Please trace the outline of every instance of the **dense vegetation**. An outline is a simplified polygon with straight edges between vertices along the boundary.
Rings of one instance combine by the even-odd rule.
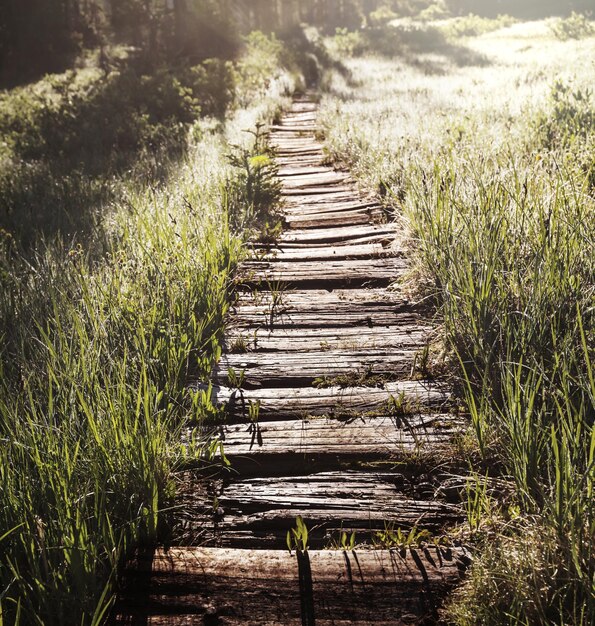
[[[3,139],[0,170],[0,563],[0,624],[100,624],[112,605],[117,568],[132,547],[167,537],[168,528],[161,514],[172,504],[171,470],[180,463],[210,455],[208,446],[180,447],[180,429],[214,410],[205,395],[187,390],[188,378],[206,378],[217,355],[231,274],[241,254],[243,235],[275,200],[264,139],[245,132],[271,119],[295,82],[279,40],[256,32],[244,41],[242,52],[233,62],[215,58],[171,72],[159,67],[147,72],[125,54],[107,76],[99,66],[73,70],[0,95],[0,123]]]
[[[470,488],[470,524],[479,554],[471,576],[452,604],[447,617],[456,624],[560,624],[587,625],[595,622],[595,351],[595,264],[592,252],[595,241],[595,103],[591,89],[594,43],[592,23],[575,13],[571,17],[498,29],[510,21],[499,18],[492,29],[483,23],[478,35],[461,29],[461,19],[399,24],[384,28],[383,38],[370,39],[366,32],[340,32],[328,42],[331,49],[351,50],[348,79],[337,73],[328,78],[323,111],[330,154],[354,167],[365,185],[374,188],[403,213],[417,262],[414,284],[419,298],[431,298],[444,325],[445,353],[473,420],[469,444],[476,447],[476,482]]]
[[[0,624],[100,624],[112,605],[118,566],[131,547],[167,537],[166,511],[173,499],[172,470],[190,457],[209,457],[208,445],[180,448],[180,428],[213,413],[207,394],[187,391],[187,378],[206,378],[217,355],[230,282],[247,230],[265,220],[276,195],[263,137],[243,132],[273,118],[284,99],[302,80],[325,85],[324,118],[331,156],[348,163],[407,217],[417,260],[417,288],[431,297],[442,315],[451,367],[473,418],[473,447],[489,476],[477,478],[480,505],[473,526],[483,555],[449,615],[455,623],[588,624],[595,621],[593,484],[595,461],[593,356],[595,272],[593,263],[595,106],[587,77],[594,50],[592,21],[556,2],[556,10],[571,16],[520,29],[515,17],[547,11],[546,3],[498,3],[512,15],[489,19],[493,2],[452,0],[167,1],[8,0],[0,16],[0,84],[11,89],[0,92],[0,607]],[[527,47],[515,72],[507,63],[516,32]],[[328,38],[324,47],[319,37],[295,27],[301,21],[315,23]],[[548,43],[548,57],[532,39]]]

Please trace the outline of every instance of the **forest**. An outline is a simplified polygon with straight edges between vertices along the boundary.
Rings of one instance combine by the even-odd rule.
[[[167,579],[131,622],[126,619],[129,567],[147,551],[192,549],[274,551],[317,564],[326,551],[365,560],[376,550],[418,565],[420,555],[462,553],[456,584],[438,583],[424,569],[413,603],[394,617],[381,602],[395,594],[363,585],[362,597],[380,604],[356,624],[420,623],[454,626],[592,626],[595,622],[595,172],[595,6],[583,0],[0,0],[0,626],[248,624],[233,577],[248,566],[228,563],[230,578],[213,575],[229,598],[215,611],[205,598],[190,600]],[[344,484],[327,517],[316,518],[317,491],[302,502],[266,455],[267,437],[308,447],[307,432],[323,423],[345,439],[312,441],[303,480],[321,480],[329,494]],[[277,604],[298,600],[297,614],[278,623],[313,625],[300,580]],[[362,502],[378,513],[359,526],[349,517],[328,521]],[[436,390],[449,397],[430,415],[421,401]],[[306,455],[285,449],[278,467],[306,464]],[[374,459],[340,452],[342,443],[376,450]],[[355,587],[350,569],[348,585],[328,595],[348,603]],[[224,543],[231,510],[240,530]],[[408,328],[404,337],[392,337],[396,317]],[[187,569],[179,583],[203,589]],[[261,602],[285,592],[271,583]],[[218,531],[193,530],[193,516]],[[259,605],[256,578],[247,602]],[[409,502],[418,515],[399,521]],[[331,264],[328,284],[315,273]],[[342,403],[355,388],[355,410]],[[304,193],[297,177],[314,180]],[[264,497],[267,480],[279,494]]]

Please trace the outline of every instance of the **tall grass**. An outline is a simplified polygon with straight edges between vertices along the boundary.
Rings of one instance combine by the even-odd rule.
[[[477,444],[492,469],[514,485],[514,500],[501,505],[496,530],[475,538],[480,548],[475,570],[450,607],[448,618],[458,624],[592,624],[595,620],[595,538],[593,484],[595,477],[595,397],[593,388],[595,273],[595,204],[592,151],[594,102],[588,87],[588,62],[595,40],[560,43],[548,35],[547,24],[533,24],[465,40],[465,44],[488,59],[484,66],[460,66],[453,58],[420,57],[417,66],[397,55],[393,60],[366,57],[348,62],[352,83],[334,76],[324,111],[330,153],[354,165],[363,183],[377,190],[402,211],[411,235],[411,253],[416,263],[417,289],[432,298],[441,313],[461,396],[466,399]],[[553,85],[547,77],[558,73],[561,80]],[[545,40],[551,55],[539,44]]]
[[[0,230],[0,547],[0,624],[102,624],[113,602],[118,565],[139,544],[153,545],[168,533],[164,512],[173,505],[175,494],[170,472],[190,454],[208,454],[204,449],[181,448],[180,428],[212,409],[205,398],[186,389],[189,376],[207,378],[218,355],[231,275],[242,254],[243,232],[235,225],[248,226],[257,211],[252,204],[266,180],[267,164],[261,163],[249,194],[247,173],[231,164],[229,137],[246,136],[242,154],[266,161],[250,135],[240,132],[270,118],[293,83],[288,71],[278,69],[279,80],[265,88],[266,77],[246,88],[263,94],[263,102],[231,113],[225,122],[200,119],[185,127],[184,159],[159,164],[170,176],[134,181],[124,176],[113,180],[118,192],[97,211],[85,194],[71,199],[83,210],[94,210],[96,220],[84,238],[59,230],[51,238],[43,234],[43,220],[27,222],[23,213],[15,231]],[[25,247],[19,235],[29,226],[33,235]],[[54,171],[50,181],[59,186],[62,178]]]

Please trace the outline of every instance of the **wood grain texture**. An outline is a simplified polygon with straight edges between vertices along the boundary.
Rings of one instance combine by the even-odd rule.
[[[398,326],[367,326],[321,327],[289,326],[281,324],[273,326],[272,330],[268,328],[270,318],[263,316],[261,320],[265,326],[261,328],[229,328],[222,344],[226,353],[249,352],[302,352],[336,350],[364,350],[423,349],[433,333],[434,328],[416,322],[402,323]],[[320,355],[321,360],[325,355]]]
[[[126,603],[120,602],[115,623],[120,625],[187,626],[215,624],[301,625],[300,595],[305,592],[312,596],[316,621],[320,624],[419,624],[436,616],[441,594],[459,582],[469,556],[463,548],[431,548],[397,551],[309,551],[307,564],[300,562],[297,555],[281,551],[196,548],[177,548],[140,555],[129,571],[126,580]],[[300,569],[310,569],[310,585],[300,587]]]
[[[353,416],[374,411],[382,411],[392,399],[401,398],[411,407],[411,412],[442,412],[450,403],[450,394],[443,386],[422,381],[401,381],[385,383],[382,387],[343,387],[334,386],[326,388],[303,387],[287,388],[262,388],[254,390],[240,390],[219,386],[209,386],[196,382],[193,388],[206,390],[210,388],[212,403],[226,409],[229,420],[244,420],[247,416],[250,403],[259,403],[259,416],[261,421],[291,419],[323,415],[338,417]]]
[[[213,372],[213,380],[218,384],[229,384],[228,372],[230,368],[236,373],[243,373],[246,388],[265,386],[279,386],[283,387],[312,384],[317,379],[334,379],[340,377],[351,379],[380,377],[384,380],[404,379],[413,375],[415,363],[420,351],[416,347],[403,349],[395,348],[389,351],[382,349],[367,349],[360,351],[345,349],[331,349],[314,352],[252,352],[237,354],[224,354]]]

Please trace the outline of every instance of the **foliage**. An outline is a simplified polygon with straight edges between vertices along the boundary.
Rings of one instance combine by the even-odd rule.
[[[238,91],[241,95],[240,104],[244,105],[260,95],[270,87],[271,83],[280,77],[283,55],[283,44],[273,33],[270,37],[259,31],[254,31],[244,38],[245,50],[243,55],[237,66],[237,75]]]
[[[431,21],[435,20],[444,19],[450,17],[450,12],[445,0],[438,0],[430,5],[420,12],[418,18],[423,21]]]
[[[238,45],[236,28],[231,19],[230,3],[211,0],[181,0],[146,2],[142,0],[106,0],[102,2],[73,0],[7,0],[7,6],[0,16],[0,33],[4,34],[0,48],[0,83],[12,84],[34,79],[47,72],[57,72],[68,68],[83,51],[101,47],[101,67],[107,68],[110,60],[107,47],[116,42],[132,46],[147,71],[158,67],[164,63],[171,64],[184,58],[196,63],[210,57],[231,58],[236,54]]]
[[[3,94],[0,118],[8,140],[1,158],[0,194],[11,229],[0,228],[0,455],[0,621],[12,625],[102,624],[113,602],[118,567],[138,544],[152,545],[168,534],[166,511],[173,500],[172,468],[210,451],[198,445],[180,448],[181,428],[213,416],[217,412],[209,393],[192,393],[186,388],[190,378],[206,380],[221,351],[219,345],[232,271],[242,252],[242,234],[231,228],[240,214],[248,228],[250,217],[268,196],[264,137],[260,136],[257,153],[248,162],[250,179],[238,173],[228,161],[229,144],[224,137],[273,116],[282,94],[255,82],[254,89],[264,96],[248,109],[228,111],[224,124],[196,119],[208,85],[224,77],[222,97],[233,100],[230,66],[224,61],[211,61],[174,76],[158,71],[148,75],[130,68],[104,76],[97,71],[83,71],[45,79],[35,86]],[[72,210],[81,214],[71,223],[59,201],[67,196]]]
[[[345,28],[337,28],[334,36],[330,42],[331,50],[337,55],[341,57],[351,57],[360,55],[364,53],[366,46],[364,37],[360,31],[355,31],[351,32]]]
[[[236,168],[239,184],[236,188],[242,193],[230,200],[231,205],[237,207],[232,216],[232,225],[241,232],[248,224],[264,224],[266,218],[270,217],[272,209],[277,205],[280,197],[280,185],[276,176],[277,170],[270,151],[267,146],[267,135],[259,124],[253,133],[254,139],[252,146],[245,148],[238,146],[234,146],[234,152],[229,155],[230,163]]]
[[[482,17],[474,14],[467,14],[469,15],[454,18],[446,21],[441,25],[440,29],[448,36],[453,38],[464,37],[471,37],[480,35],[504,28],[508,27],[515,23],[517,20],[509,15],[499,15],[495,18]]]
[[[551,23],[550,28],[555,37],[563,41],[571,39],[579,39],[595,35],[595,27],[588,17],[584,14],[573,11],[567,18],[560,18],[555,20]]]
[[[389,5],[383,5],[371,12],[368,18],[369,22],[371,26],[382,26],[395,19],[399,16],[394,12]]]
[[[573,89],[572,85],[559,80],[554,83],[550,93],[550,110],[540,112],[533,121],[536,133],[546,149],[553,149],[557,147],[568,148],[580,148],[580,143],[586,143],[592,135],[595,124],[595,105],[592,90],[588,88],[584,89],[579,88]]]
[[[306,525],[300,515],[296,519],[296,526],[288,531],[286,537],[286,543],[290,554],[294,549],[298,554],[307,553],[308,549],[308,541],[309,533]]]
[[[3,339],[0,428],[3,489],[0,498],[0,528],[21,527],[4,540],[0,566],[4,616],[9,624],[19,611],[23,623],[60,624],[75,618],[76,623],[90,623],[95,611],[108,607],[114,582],[113,571],[130,547],[139,542],[155,542],[160,532],[159,510],[166,506],[172,492],[168,482],[179,421],[190,408],[184,388],[189,372],[204,373],[217,353],[217,337],[225,307],[227,277],[238,254],[238,244],[226,232],[225,215],[216,212],[219,184],[212,166],[198,159],[196,168],[211,170],[211,187],[196,188],[192,181],[201,169],[188,170],[177,192],[130,189],[113,215],[117,225],[106,258],[94,263],[80,246],[69,249],[48,248],[35,257],[24,258],[8,245],[2,258],[2,291],[11,297],[3,299],[0,316]],[[198,150],[210,149],[211,159],[217,154],[205,143]]]

